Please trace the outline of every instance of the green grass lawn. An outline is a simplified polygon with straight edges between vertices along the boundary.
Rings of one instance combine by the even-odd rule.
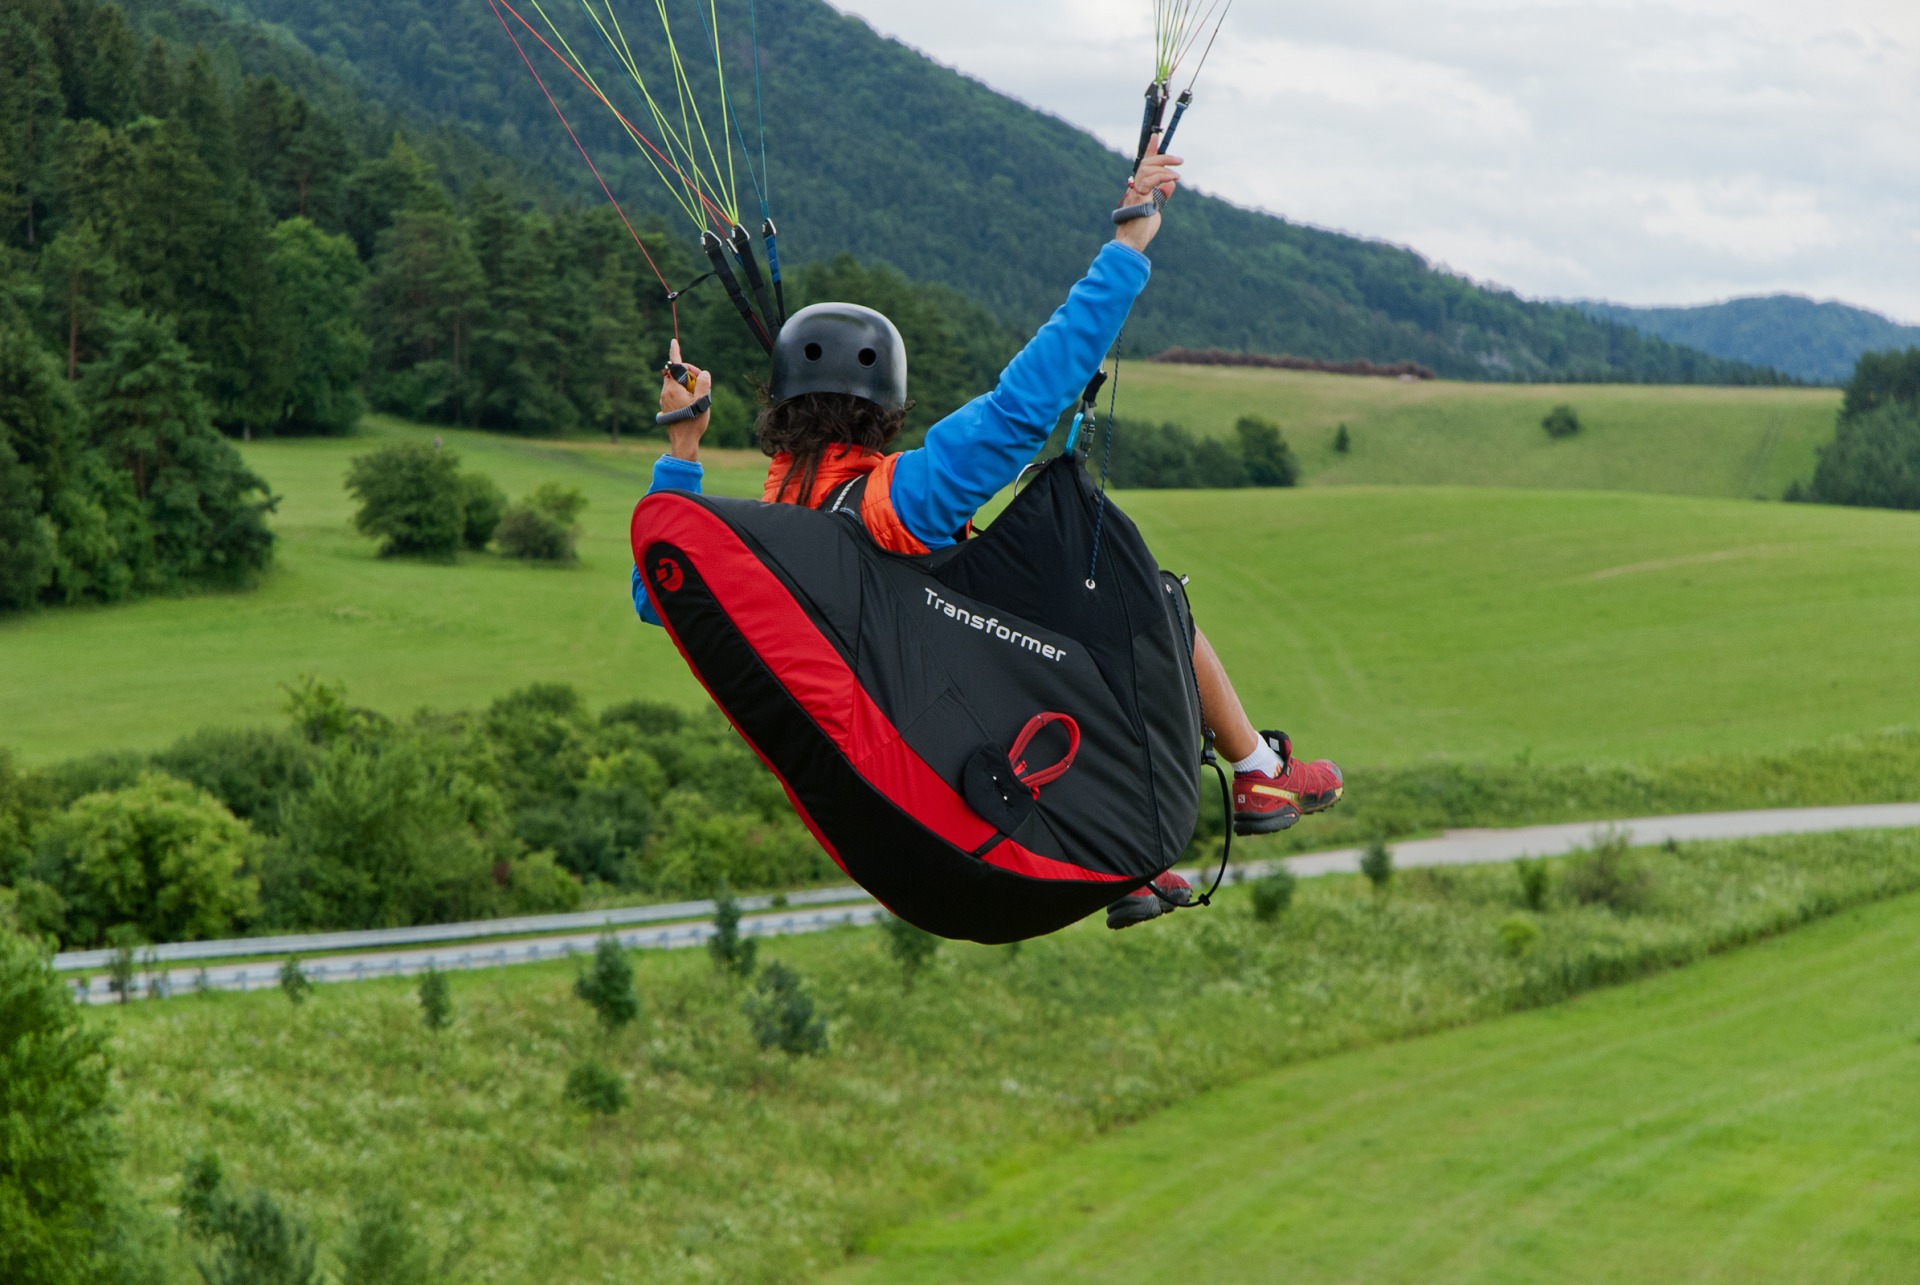
[[[766,941],[760,953],[797,969],[831,1025],[825,1056],[795,1059],[757,1049],[739,1008],[742,992],[695,950],[634,957],[644,1014],[634,1026],[603,1036],[561,964],[453,975],[454,1025],[438,1037],[423,1028],[410,983],[322,986],[298,1009],[276,992],[200,996],[93,1011],[111,1029],[133,1184],[165,1218],[187,1157],[211,1148],[243,1186],[264,1186],[333,1245],[357,1195],[380,1185],[399,1191],[430,1241],[471,1238],[474,1250],[456,1277],[471,1282],[790,1281],[838,1265],[882,1231],[961,1204],[1006,1177],[1195,1096],[1304,1059],[1467,1023],[1594,986],[1688,963],[1804,922],[1920,887],[1920,836],[1902,833],[1707,844],[1641,854],[1653,894],[1644,909],[1623,917],[1557,892],[1540,915],[1538,948],[1519,961],[1501,951],[1499,926],[1517,913],[1514,872],[1503,867],[1401,874],[1384,902],[1355,877],[1309,880],[1278,923],[1256,921],[1245,888],[1230,889],[1218,905],[1115,935],[1093,921],[1018,949],[947,945],[909,990],[875,929]],[[634,1106],[596,1122],[561,1100],[566,1072],[583,1057],[597,1057],[629,1083]],[[1861,982],[1869,999],[1910,975],[1920,905],[1907,901],[1900,949],[1863,951],[1880,973]],[[1192,1163],[1246,1128],[1207,1119],[1175,1151]],[[1829,1028],[1813,1026],[1800,1047],[1818,1072]],[[1564,1069],[1569,1038],[1543,1042],[1541,1057]],[[1828,1153],[1815,1153],[1797,1180],[1820,1182]],[[1202,1200],[1206,1189],[1182,1185],[1181,1200]],[[195,1279],[183,1258],[172,1279]]]
[[[1289,729],[1304,749],[1358,765],[1531,756],[1541,762],[1652,760],[1691,753],[1801,744],[1920,721],[1911,638],[1920,632],[1920,515],[1622,493],[1416,487],[1227,492],[1132,492],[1122,497],[1167,566],[1190,573],[1197,616],[1228,662],[1259,725]],[[0,621],[0,742],[35,763],[95,750],[160,747],[192,728],[277,720],[282,683],[306,672],[347,684],[352,700],[391,713],[477,705],[533,681],[571,681],[595,704],[648,696],[698,707],[705,699],[663,635],[636,622],[628,599],[627,523],[659,447],[543,443],[447,432],[446,441],[515,496],[548,479],[579,485],[591,500],[578,568],[538,569],[479,554],[450,567],[375,558],[373,541],[354,535],[341,479],[353,454],[424,430],[378,421],[358,440],[254,444],[247,456],[282,496],[278,565],[257,592],[42,613]],[[715,461],[715,490],[755,494],[765,464],[738,453]]]
[[[1512,385],[1349,377],[1300,372],[1176,366],[1130,361],[1122,367],[1119,413],[1126,418],[1179,423],[1197,432],[1224,433],[1244,414],[1278,422],[1299,457],[1309,485],[1444,484],[1629,491],[1741,498],[1779,498],[1792,481],[1811,479],[1817,445],[1831,440],[1841,395],[1837,390],[1645,387],[1626,385]],[[1550,408],[1563,402],[1574,405],[1584,425],[1581,436],[1560,442],[1549,439],[1539,424]],[[1343,422],[1354,436],[1351,454],[1335,454],[1332,440]]]
[[[1920,901],[1908,897],[1679,973],[1476,1027],[1303,1064],[1203,1097],[1007,1179],[964,1209],[888,1237],[877,1259],[845,1278],[861,1285],[914,1282],[1403,1282],[1490,1281],[1910,1282],[1920,1277],[1920,1014]]]

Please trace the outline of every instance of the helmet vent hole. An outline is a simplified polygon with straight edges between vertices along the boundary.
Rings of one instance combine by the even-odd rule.
[[[861,366],[871,368],[877,363],[879,357],[875,349],[865,348],[859,352],[858,359]]]
[[[810,343],[805,346],[804,352],[806,359],[811,362],[821,361],[824,351],[820,343]]]

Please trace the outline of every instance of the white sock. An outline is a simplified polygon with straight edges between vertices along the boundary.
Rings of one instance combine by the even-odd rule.
[[[1270,744],[1262,737],[1255,752],[1243,760],[1235,761],[1232,765],[1235,774],[1257,770],[1270,777],[1278,776],[1284,767],[1284,762]]]

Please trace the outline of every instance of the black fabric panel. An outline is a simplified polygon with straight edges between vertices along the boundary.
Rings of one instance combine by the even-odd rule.
[[[925,930],[949,938],[1004,944],[1054,932],[1096,911],[1145,882],[1145,876],[1123,884],[1034,880],[995,868],[941,840],[861,778],[829,738],[788,693],[718,605],[700,572],[697,555],[664,542],[645,549],[647,566],[660,556],[674,557],[685,571],[683,586],[657,603],[695,662],[701,678],[744,733],[759,748],[835,846],[850,875],[898,915]]]

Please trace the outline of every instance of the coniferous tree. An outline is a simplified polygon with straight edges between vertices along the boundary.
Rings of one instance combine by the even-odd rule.
[[[65,356],[67,380],[77,380],[80,363],[95,359],[101,352],[107,315],[119,305],[124,277],[94,225],[85,219],[70,225],[47,245],[39,260],[43,304]]]
[[[291,218],[272,232],[265,285],[273,312],[260,343],[266,354],[262,377],[267,380],[265,425],[279,432],[350,434],[363,411],[358,385],[367,367],[369,345],[358,324],[359,294],[366,274],[346,237],[329,235],[305,218]]]
[[[38,239],[37,206],[44,197],[43,184],[47,160],[60,122],[62,102],[55,65],[47,43],[20,13],[0,11],[0,246],[16,242],[32,246]]]
[[[149,42],[142,68],[141,92],[144,114],[163,118],[177,109],[177,94],[171,56],[164,40],[156,35]]]
[[[347,232],[355,242],[363,260],[372,260],[379,251],[379,238],[405,209],[445,209],[445,197],[427,164],[403,137],[396,134],[386,155],[363,163],[347,180],[345,195]]]
[[[467,417],[473,324],[483,304],[486,283],[462,222],[441,202],[402,212],[380,238],[380,248],[364,296],[363,316],[372,351],[370,397],[376,407],[417,418],[459,423]]]
[[[591,317],[589,321],[582,383],[587,417],[606,431],[611,441],[618,443],[622,431],[634,431],[652,422],[652,398],[658,377],[648,350],[646,328],[635,298],[636,281],[627,257],[616,250],[604,256],[593,287]]]
[[[349,161],[345,139],[332,120],[272,77],[249,79],[243,91],[236,123],[238,152],[244,169],[258,186],[274,219],[307,218],[331,232],[345,227],[345,187]]]
[[[199,368],[165,323],[140,311],[119,315],[104,356],[84,371],[81,386],[94,438],[111,464],[129,473],[151,534],[153,577],[159,588],[209,581],[243,582],[265,567],[271,555],[272,537],[264,519],[275,503],[263,482],[246,468],[234,447],[216,433],[198,386]]]
[[[109,126],[121,126],[135,119],[141,112],[141,60],[137,41],[120,7],[110,4],[93,9],[86,22],[81,68],[86,115]]]

